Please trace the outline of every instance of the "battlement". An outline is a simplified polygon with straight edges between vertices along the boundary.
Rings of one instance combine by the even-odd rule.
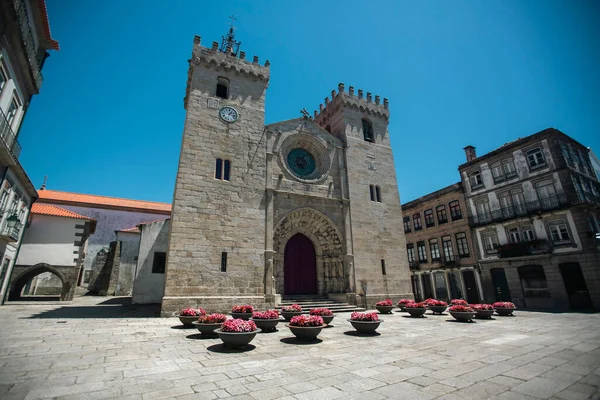
[[[315,120],[320,125],[324,127],[328,124],[333,113],[341,107],[348,107],[355,108],[372,115],[389,119],[389,102],[387,98],[384,98],[382,103],[379,95],[375,95],[374,100],[371,92],[367,92],[365,97],[362,89],[358,89],[357,93],[355,93],[355,88],[351,85],[348,92],[345,92],[345,87],[344,83],[338,83],[338,91],[332,90],[331,97],[325,97],[324,104],[319,104],[319,111],[315,110],[311,119]]]

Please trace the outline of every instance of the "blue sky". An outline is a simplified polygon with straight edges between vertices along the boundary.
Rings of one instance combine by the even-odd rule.
[[[37,188],[48,174],[48,189],[171,202],[185,114],[183,100],[193,35],[198,33],[207,47],[227,31],[229,14],[237,16],[237,36],[248,56],[271,60],[271,80],[266,99],[266,123],[299,117],[301,108],[313,111],[340,82],[389,98],[391,115],[389,129],[395,158],[400,195],[403,203],[458,181],[457,166],[465,161],[463,147],[471,143],[481,155],[509,141],[553,126],[600,153],[600,2],[591,0],[416,1],[301,1],[256,0],[219,2],[195,1],[165,1],[108,1],[47,0],[52,36],[60,42],[61,50],[50,55],[43,69],[44,81],[40,94],[34,97],[19,136],[23,149],[20,160]]]

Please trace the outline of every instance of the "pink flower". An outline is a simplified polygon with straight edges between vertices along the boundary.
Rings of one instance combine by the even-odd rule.
[[[279,312],[276,310],[267,310],[263,312],[258,311],[254,312],[252,316],[253,319],[279,319]]]
[[[436,300],[437,299],[429,298],[425,300],[421,303],[426,303],[424,304],[428,305],[430,301]]]
[[[474,311],[470,306],[466,305],[454,305],[450,307],[449,311],[454,312],[472,312]]]
[[[309,327],[313,327],[322,326],[324,323],[323,319],[319,316],[315,315],[299,315],[291,318],[289,326]]]
[[[495,308],[506,308],[513,309],[517,307],[511,302],[496,302],[491,305]]]
[[[415,301],[411,299],[402,299],[398,301],[397,305],[400,306],[404,306],[405,304],[412,303]]]
[[[426,308],[427,305],[426,302],[422,302],[416,303],[412,302],[414,303],[409,303],[405,304],[405,308]],[[429,299],[430,301],[434,299]]]
[[[255,310],[254,309],[251,305],[237,305],[232,308],[232,312],[235,313],[251,313]]]
[[[350,319],[354,321],[379,321],[378,313],[374,312],[362,313],[360,312],[353,312]]]
[[[227,320],[227,316],[223,314],[215,313],[208,315],[202,316],[197,320],[201,323],[222,323]]]
[[[428,304],[428,306],[447,306],[447,302],[436,300],[430,300]]]
[[[250,320],[247,321],[242,319],[227,319],[221,326],[221,332],[252,332],[257,330],[256,324]]]
[[[296,304],[293,304],[289,306],[284,306],[282,307],[282,311],[289,312],[300,312],[302,311],[302,307],[300,305]]]
[[[206,314],[205,310],[201,308],[196,309],[192,308],[185,308],[180,311],[179,315],[182,316],[202,316]]]
[[[468,305],[467,301],[466,301],[462,299],[452,299],[450,303],[452,304],[450,305]]]
[[[387,299],[376,303],[376,306],[393,306],[393,303],[391,299]]]
[[[333,314],[333,312],[327,308],[316,308],[309,311],[310,315],[325,316],[332,316]]]
[[[493,306],[489,304],[472,304],[471,307],[472,308],[477,311],[478,310],[493,310]]]

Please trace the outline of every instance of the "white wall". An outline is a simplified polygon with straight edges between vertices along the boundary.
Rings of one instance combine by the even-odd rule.
[[[140,232],[117,232],[117,240],[121,242],[121,247],[119,271],[118,282],[115,291],[115,296],[124,295],[131,295],[133,288],[133,283],[137,265],[137,260],[139,251],[140,237]]]
[[[75,252],[80,248],[74,244],[82,238],[75,235],[78,232],[82,232],[82,229],[76,229],[75,226],[84,224],[86,221],[79,219],[33,214],[31,219],[31,223],[25,233],[17,262],[18,265],[34,265],[40,263],[45,263],[57,266],[76,266],[76,261],[77,255]]]
[[[164,292],[165,278],[165,273],[152,273],[152,269],[155,252],[166,252],[168,244],[168,235],[170,227],[170,220],[156,222],[149,224],[141,225],[142,232],[141,235],[137,267],[137,275],[134,284],[132,302],[137,304],[156,303],[161,303]]]

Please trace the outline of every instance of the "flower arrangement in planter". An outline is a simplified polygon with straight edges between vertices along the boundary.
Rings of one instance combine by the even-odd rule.
[[[256,333],[260,332],[254,321],[241,319],[228,319],[222,323],[221,328],[216,330],[216,331],[226,347],[239,347],[246,346],[255,337]]]
[[[179,312],[178,316],[181,323],[185,326],[190,327],[194,321],[198,320],[198,317],[202,316],[206,314],[205,310],[201,308],[193,309],[195,308],[184,308]]]
[[[312,315],[320,316],[323,320],[325,324],[329,325],[332,321],[334,317],[333,313],[330,309],[326,308],[317,308],[309,310],[309,314]]]
[[[392,312],[394,306],[392,300],[390,299],[385,299],[387,300],[380,301],[375,304],[376,307],[379,312],[384,314],[391,313],[391,310]]]
[[[427,299],[426,299],[423,301],[421,302],[424,303],[426,305],[430,304],[428,303],[437,299],[429,298]]]
[[[321,316],[315,315],[298,315],[291,318],[290,322],[287,326],[296,337],[298,340],[309,341],[315,340],[322,329],[326,326]]]
[[[438,300],[432,300],[428,302],[428,307],[432,312],[434,314],[439,314],[441,315],[446,310],[448,306],[447,302]]]
[[[508,316],[512,315],[516,307],[512,302],[496,302],[492,304],[492,305],[497,314],[501,316]]]
[[[374,333],[379,326],[383,321],[379,319],[378,314],[374,312],[369,312],[365,313],[359,312],[353,312],[348,320],[356,330],[359,333]]]
[[[302,308],[300,305],[296,304],[292,304],[292,305],[283,306],[282,309],[281,315],[285,318],[285,320],[289,322],[290,321],[292,317],[303,314],[302,313]]]
[[[214,331],[221,326],[221,324],[227,320],[227,316],[223,314],[215,313],[213,314],[205,315],[198,318],[198,320],[193,322],[193,325],[199,330],[201,334],[206,335],[214,335],[215,333]]]
[[[404,309],[405,305],[409,303],[413,303],[415,301],[411,299],[400,299],[397,304],[401,311],[405,311]]]
[[[476,313],[469,305],[452,305],[449,310],[450,314],[459,322],[467,322],[472,320]]]
[[[247,305],[237,305],[232,308],[231,315],[232,315],[234,319],[240,319],[249,320],[252,316],[252,312],[253,314],[254,310],[253,306],[249,305],[245,304]]]
[[[461,305],[465,306],[468,305],[467,301],[462,299],[452,299],[450,302],[450,303],[452,306],[457,305]]]
[[[480,319],[490,319],[494,312],[494,309],[492,305],[488,304],[472,304],[471,307],[476,313],[475,318]]]
[[[405,311],[409,313],[412,317],[422,317],[425,313],[427,310],[427,304],[424,302],[413,303],[415,302],[409,303],[405,305]],[[430,301],[432,300],[434,299],[430,299]]]
[[[263,312],[259,311],[255,311],[252,315],[251,321],[254,321],[258,328],[259,328],[263,331],[275,331],[277,324],[281,321],[278,310],[267,310]]]

